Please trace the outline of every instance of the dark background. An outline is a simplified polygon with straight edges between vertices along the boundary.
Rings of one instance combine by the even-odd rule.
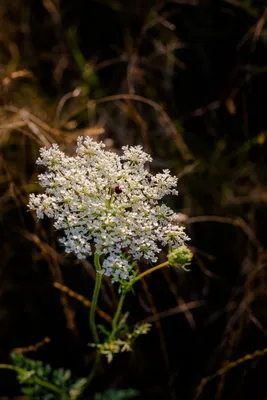
[[[0,265],[0,362],[8,362],[11,349],[33,345],[48,337],[52,340],[26,355],[58,367],[70,368],[75,376],[87,376],[92,364],[92,350],[86,345],[91,339],[88,323],[88,309],[77,300],[65,295],[52,285],[56,280],[91,300],[94,277],[91,261],[80,263],[72,256],[66,256],[57,241],[59,233],[54,231],[50,221],[38,221],[27,209],[29,193],[41,190],[36,183],[39,171],[35,164],[39,148],[56,141],[69,153],[74,152],[77,135],[89,134],[104,142],[113,150],[127,144],[141,144],[154,157],[153,172],[166,167],[179,177],[179,198],[170,200],[176,210],[188,216],[186,224],[194,257],[190,272],[169,269],[157,272],[136,288],[135,294],[129,296],[124,309],[130,311],[129,322],[134,323],[150,317],[155,321],[151,333],[137,340],[133,354],[119,354],[111,365],[104,364],[85,398],[92,399],[94,393],[110,387],[119,388],[133,387],[140,391],[140,399],[193,399],[202,378],[211,375],[230,362],[267,346],[266,296],[267,292],[265,268],[267,259],[266,210],[267,48],[266,5],[264,1],[117,1],[2,0],[0,6],[0,142],[1,149],[0,202],[1,242]],[[206,384],[199,399],[267,399],[266,372],[266,359],[264,355],[244,362]],[[0,395],[11,396],[19,395],[19,387],[13,373],[0,371]],[[109,314],[113,315],[117,291],[106,281],[100,306]],[[70,95],[79,87],[79,96]],[[100,100],[93,105],[87,101]],[[108,97],[123,94],[128,96]]]

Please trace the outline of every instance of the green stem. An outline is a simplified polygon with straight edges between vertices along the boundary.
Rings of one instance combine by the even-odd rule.
[[[98,350],[95,358],[93,366],[87,379],[85,383],[82,387],[77,398],[78,399],[82,398],[83,395],[85,390],[91,382],[92,381],[94,377],[101,357],[101,355]]]
[[[95,359],[94,364],[88,377],[87,380],[85,387],[87,387],[93,379],[95,375],[97,369],[101,356],[100,352],[98,351]]]
[[[149,274],[155,271],[165,267],[169,265],[169,261],[167,261],[163,263],[151,268],[150,269],[145,271],[138,276],[132,281],[128,284],[127,288],[123,290],[113,319],[112,322],[112,330],[108,340],[113,340],[118,327],[118,323],[119,317],[121,313],[122,308],[127,292],[131,289],[135,282],[136,282],[144,277]]]
[[[136,281],[141,279],[145,276],[159,269],[169,265],[169,261],[158,265],[144,272],[128,284],[127,288],[124,288],[120,297],[118,305],[114,316],[112,322],[112,330],[109,337],[109,340],[113,340],[117,331],[118,327],[118,323],[126,295]],[[96,276],[96,280],[94,292],[91,309],[90,316],[90,326],[93,333],[95,328],[95,336],[94,338],[96,343],[100,343],[99,342],[97,331],[95,325],[95,320],[94,316],[101,283],[101,275],[97,272],[97,276],[98,274],[100,278]],[[83,393],[86,387],[90,384],[94,377],[101,357],[101,355],[98,351],[96,357],[94,364],[85,384],[79,396],[79,399]],[[94,262],[96,270],[97,271],[101,268],[99,261],[99,255],[95,255]],[[99,278],[99,282],[97,281]]]
[[[94,289],[91,307],[90,312],[90,326],[94,342],[96,344],[100,343],[98,334],[95,321],[95,316],[97,304],[101,286],[102,277],[101,273],[98,273],[101,271],[100,258],[99,254],[96,252],[94,256],[94,264],[96,272],[95,286]],[[83,394],[85,390],[90,383],[93,379],[95,375],[100,359],[100,354],[98,351],[95,359],[94,364],[84,386],[82,388],[78,397],[80,398]]]
[[[96,326],[95,319],[95,314],[99,295],[100,291],[101,285],[102,276],[100,272],[101,271],[100,258],[99,254],[96,252],[94,256],[94,263],[96,271],[96,277],[94,290],[93,295],[91,308],[90,313],[90,326],[93,337],[93,339],[95,343],[99,343],[99,338]]]
[[[40,386],[42,386],[47,388],[56,393],[61,395],[63,400],[68,399],[68,395],[65,390],[53,384],[43,380],[37,376],[33,374],[32,379]],[[19,374],[26,374],[30,371],[28,371],[24,369],[13,365],[7,364],[0,364],[0,369],[5,369],[12,370],[18,373]]]
[[[137,281],[141,279],[145,276],[155,271],[164,267],[169,266],[169,261],[167,261],[163,263],[149,269],[145,271],[139,275],[138,275],[134,281],[130,283],[130,287]]]
[[[112,331],[109,337],[109,340],[113,340],[116,333],[118,325],[119,316],[120,316],[123,304],[128,290],[126,289],[127,290],[123,290],[119,301],[118,306],[116,310],[116,312],[112,321]]]

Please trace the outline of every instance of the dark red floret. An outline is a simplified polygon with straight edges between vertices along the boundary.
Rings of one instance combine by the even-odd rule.
[[[114,189],[115,193],[118,194],[122,193],[122,189],[118,186],[117,185]]]

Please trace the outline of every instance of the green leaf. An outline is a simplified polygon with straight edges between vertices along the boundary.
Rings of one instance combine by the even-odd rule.
[[[65,382],[71,378],[71,371],[70,370],[66,370],[62,372],[64,372],[64,373],[63,377],[64,381]]]
[[[34,388],[30,387],[25,387],[21,389],[21,392],[26,395],[29,396],[31,396],[34,392]]]
[[[94,400],[129,400],[135,397],[140,393],[134,389],[130,389],[132,388],[128,389],[123,389],[119,390],[115,389],[109,389],[107,390],[103,393],[96,393],[94,397]]]
[[[18,379],[20,383],[23,383],[28,381],[32,382],[32,381],[31,377],[35,375],[35,371],[31,370],[26,373],[19,373],[18,375]]]
[[[69,394],[72,400],[76,400],[79,396],[81,392],[81,391],[86,383],[87,383],[87,379],[85,378],[80,378],[74,383],[72,385],[69,391]]]

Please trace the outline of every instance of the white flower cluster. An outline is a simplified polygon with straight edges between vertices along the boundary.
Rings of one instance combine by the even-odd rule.
[[[142,151],[142,146],[130,147],[126,146],[122,148],[124,154],[120,156],[115,153],[104,150],[105,145],[94,141],[90,138],[79,137],[77,143],[77,154],[73,158],[62,153],[55,143],[50,149],[42,148],[37,163],[46,167],[47,172],[39,175],[40,185],[45,188],[45,194],[30,194],[29,208],[36,211],[38,219],[46,216],[55,220],[54,225],[55,229],[64,229],[65,236],[59,240],[64,244],[67,253],[74,252],[80,260],[96,252],[104,257],[102,271],[105,275],[112,276],[113,280],[124,279],[130,279],[131,262],[138,260],[142,257],[155,263],[161,247],[167,245],[171,248],[176,248],[182,245],[188,238],[184,232],[184,228],[177,223],[176,214],[167,206],[158,202],[164,196],[170,194],[178,194],[174,188],[177,183],[177,178],[170,175],[169,169],[152,176],[145,168],[145,163],[153,161],[149,154]]]

